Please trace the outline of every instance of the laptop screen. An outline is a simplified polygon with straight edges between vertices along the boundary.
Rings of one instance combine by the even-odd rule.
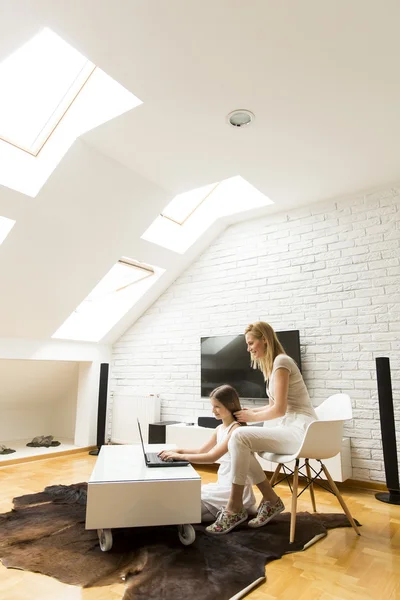
[[[140,423],[138,417],[137,420],[139,432],[141,443],[142,448],[144,457],[146,462],[147,462],[147,459],[145,451],[143,439]]]

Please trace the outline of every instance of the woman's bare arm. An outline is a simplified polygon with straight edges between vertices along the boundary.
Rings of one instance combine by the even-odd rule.
[[[286,414],[289,383],[289,371],[284,367],[276,369],[274,373],[274,387],[275,395],[273,404],[257,409],[249,409],[236,412],[235,416],[239,422],[253,422],[271,420],[284,416]]]

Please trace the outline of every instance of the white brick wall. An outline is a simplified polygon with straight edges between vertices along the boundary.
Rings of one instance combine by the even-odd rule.
[[[400,422],[399,390],[400,386],[400,189],[389,189],[381,192],[316,204],[297,210],[235,225],[227,229],[202,255],[114,345],[111,389],[118,394],[161,394],[163,419],[194,421],[200,415],[209,415],[209,401],[200,397],[200,336],[241,333],[249,322],[266,319],[277,330],[300,329],[304,377],[314,404],[339,391],[349,393],[353,401],[354,420],[346,426],[346,434],[351,437],[354,478],[364,480],[384,480],[375,368],[375,356],[390,356],[397,426]]]

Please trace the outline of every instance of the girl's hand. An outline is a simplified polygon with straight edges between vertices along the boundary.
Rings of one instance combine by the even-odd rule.
[[[166,460],[171,459],[171,460],[175,459],[179,459],[178,460],[182,458],[182,456],[179,452],[175,450],[174,451],[168,450],[164,450],[166,451],[163,451],[158,454],[162,460]]]
[[[158,455],[159,456],[162,458],[163,458],[163,455],[170,452],[174,452],[178,454],[182,454],[183,453],[183,449],[176,449],[172,450],[164,450],[159,452]]]
[[[235,412],[234,415],[238,422],[242,423],[246,423],[251,422],[255,420],[255,416],[252,410],[250,410],[246,408],[245,408],[240,411]]]

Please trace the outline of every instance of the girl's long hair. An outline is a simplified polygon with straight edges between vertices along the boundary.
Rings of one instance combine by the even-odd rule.
[[[210,398],[213,398],[222,404],[226,408],[230,411],[236,421],[236,418],[234,412],[242,410],[239,397],[237,392],[235,388],[231,386],[226,384],[227,385],[222,385],[213,390],[210,395]],[[246,423],[238,423],[241,425],[246,425]]]
[[[251,359],[251,365],[253,368],[261,370],[266,381],[272,373],[273,363],[276,357],[280,354],[287,354],[279,341],[273,328],[267,322],[256,322],[253,324],[248,325],[245,331],[245,334],[250,333],[256,338],[262,340],[266,345],[264,357],[257,359]]]

